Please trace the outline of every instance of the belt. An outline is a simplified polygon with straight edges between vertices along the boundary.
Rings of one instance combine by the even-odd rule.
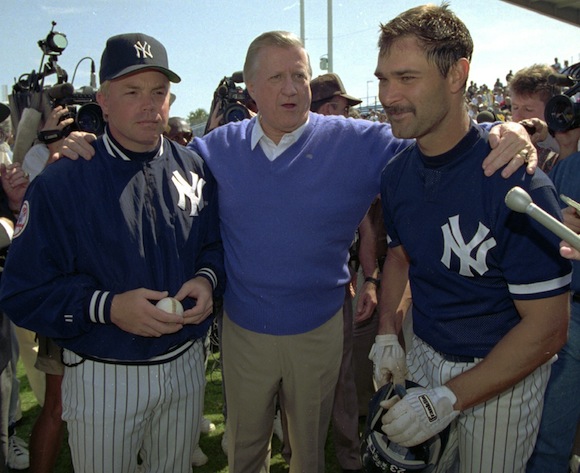
[[[475,357],[472,356],[454,355],[438,352],[441,356],[441,357],[447,361],[451,362],[460,363],[472,363],[475,361]]]

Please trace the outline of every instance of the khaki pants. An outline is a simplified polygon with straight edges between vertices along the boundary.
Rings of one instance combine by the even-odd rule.
[[[269,468],[270,446],[275,410],[275,395],[279,394],[287,416],[288,426],[288,440],[292,449],[290,473],[324,473],[324,450],[333,403],[334,393],[342,357],[343,317],[341,310],[321,327],[303,334],[283,336],[266,335],[246,330],[235,324],[224,314],[222,338],[223,369],[227,379],[226,398],[228,409],[227,425],[229,470],[233,473],[252,473],[267,472]]]

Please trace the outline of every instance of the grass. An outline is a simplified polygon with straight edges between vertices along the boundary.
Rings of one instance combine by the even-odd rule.
[[[210,419],[216,426],[216,430],[207,435],[201,434],[200,446],[209,459],[207,465],[192,468],[194,473],[227,473],[227,458],[220,447],[224,428],[224,421],[222,413],[223,403],[221,384],[221,373],[218,353],[212,353],[209,358],[206,374],[207,385],[206,390],[204,415]],[[21,385],[20,395],[23,417],[17,427],[17,435],[27,441],[34,423],[40,411],[39,407],[26,377],[23,366],[19,362],[18,369],[18,375]],[[271,473],[289,472],[288,466],[280,454],[281,444],[274,435],[272,446]],[[55,471],[55,473],[72,473],[73,471],[68,445],[65,440],[60,453]],[[334,450],[331,440],[326,445],[326,471],[335,473],[341,471],[334,454]]]

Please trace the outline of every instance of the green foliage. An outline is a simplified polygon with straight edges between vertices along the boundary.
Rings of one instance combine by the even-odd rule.
[[[208,113],[205,109],[199,108],[197,110],[190,112],[187,118],[188,122],[193,126],[194,125],[203,123],[207,122],[208,117]]]

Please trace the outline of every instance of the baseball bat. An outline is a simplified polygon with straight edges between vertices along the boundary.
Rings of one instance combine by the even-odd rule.
[[[516,186],[509,190],[505,197],[505,203],[510,209],[520,213],[526,213],[542,225],[576,249],[580,252],[580,236],[571,230],[562,223],[533,203],[529,194],[520,187]]]

